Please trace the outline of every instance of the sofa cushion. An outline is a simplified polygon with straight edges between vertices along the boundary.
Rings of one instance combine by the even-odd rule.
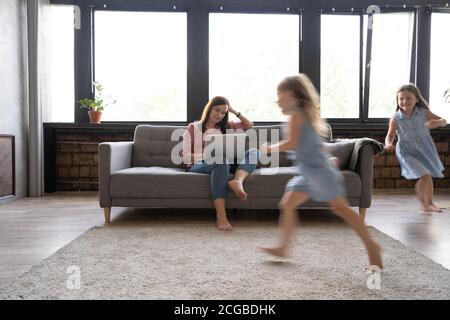
[[[168,126],[146,125],[138,125],[135,130],[132,161],[132,167],[145,167],[156,166],[165,167],[184,168],[183,164],[177,164],[172,161],[172,155],[178,158],[181,147],[181,137],[186,127],[182,126]],[[246,149],[251,148],[258,148],[262,143],[267,141],[275,143],[282,139],[284,134],[284,126],[275,125],[269,126],[256,126],[248,131],[246,142]],[[291,162],[285,153],[280,153],[278,166],[290,166]],[[273,133],[278,133],[278,137],[272,136]],[[259,163],[258,167],[264,166]]]
[[[176,145],[180,143],[180,139],[172,141],[172,135],[176,129],[180,133],[180,137],[186,128],[187,127],[179,126],[167,126],[145,125],[140,125],[136,127],[134,138],[132,164],[133,167],[155,166],[183,168],[185,165],[173,163],[171,156],[173,151],[177,154]]]
[[[250,197],[253,194],[258,194],[257,198],[272,197],[282,195],[287,183],[296,173],[296,167],[280,167],[278,168],[263,168],[257,169],[245,180],[244,185],[246,191]],[[340,172],[344,175],[347,197],[353,198],[354,197],[360,197],[361,193],[361,180],[358,174],[352,171],[345,170]]]
[[[342,170],[347,169],[354,147],[354,141],[341,141],[343,142],[324,143],[325,146],[328,152],[339,159],[339,168]]]
[[[135,167],[117,171],[111,175],[110,189],[111,197],[116,198],[171,198],[175,199],[179,198],[208,199],[211,197],[210,188],[210,175],[197,173],[186,172],[182,169],[175,168],[155,167]],[[249,198],[268,198],[279,197],[283,194],[285,186],[289,179],[295,175],[296,171],[296,167],[281,167],[277,168],[264,168],[256,169],[246,180],[244,185]],[[359,175],[351,171],[341,171],[344,175],[345,179],[348,197],[359,197],[361,192],[361,184]],[[235,197],[231,191],[228,197]]]
[[[209,181],[210,179],[209,175],[186,172],[184,169],[175,168],[159,167],[137,167],[129,168],[117,171],[111,175],[110,192],[112,197],[123,198],[208,198],[210,193]]]

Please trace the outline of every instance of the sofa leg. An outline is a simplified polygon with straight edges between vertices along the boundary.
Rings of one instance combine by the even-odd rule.
[[[359,213],[363,220],[364,221],[365,221],[366,213],[367,208],[359,208]]]
[[[111,207],[105,207],[104,210],[104,215],[105,223],[110,223],[110,219]]]

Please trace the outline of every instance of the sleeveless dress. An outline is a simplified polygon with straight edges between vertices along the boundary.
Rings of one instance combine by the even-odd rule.
[[[399,110],[392,116],[397,126],[397,134],[398,140],[396,148],[396,155],[401,167],[401,175],[407,179],[417,179],[425,175],[429,175],[435,178],[441,178],[445,176],[441,173],[444,169],[429,130],[425,125],[427,118],[427,109],[420,107],[415,107],[412,116],[408,117],[403,111]]]
[[[297,169],[297,175],[288,181],[285,191],[294,191],[307,193],[314,201],[327,202],[338,197],[345,197],[346,193],[344,182],[344,178],[342,174],[328,159],[331,155],[323,150],[322,139],[312,126],[309,121],[305,121],[302,126],[300,140],[295,150],[295,165]]]

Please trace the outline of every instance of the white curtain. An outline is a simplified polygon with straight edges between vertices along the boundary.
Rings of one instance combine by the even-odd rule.
[[[28,149],[29,178],[28,176],[29,197],[40,197],[44,195],[44,171],[43,138],[43,132],[42,113],[43,105],[49,101],[45,89],[47,85],[47,65],[46,56],[49,35],[48,22],[49,0],[27,0],[27,4],[28,58]]]

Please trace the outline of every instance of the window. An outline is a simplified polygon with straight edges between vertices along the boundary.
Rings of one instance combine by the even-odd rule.
[[[285,119],[280,110],[276,105],[276,87],[285,76],[299,74],[300,30],[299,15],[291,14],[246,14],[224,13],[210,13],[209,18],[209,92],[210,98],[218,95],[227,97],[235,108],[253,121],[281,121]]]
[[[151,12],[96,11],[94,19],[95,36],[94,41],[94,52],[95,80],[101,83],[104,89],[104,95],[109,96],[118,102],[105,108],[103,120],[108,121],[187,121],[187,20],[186,13],[173,12],[169,13]]]
[[[414,12],[403,12],[401,13],[391,13],[375,14],[373,20],[373,25],[370,78],[369,97],[369,118],[390,118],[395,110],[396,102],[396,91],[401,85],[410,83],[410,76],[414,20]],[[367,25],[367,19],[365,19],[365,25]]]
[[[450,121],[450,103],[445,103],[444,94],[445,90],[450,89],[450,44],[449,40],[450,20],[450,13],[441,13],[433,12],[431,19],[431,32],[430,83],[430,108],[432,112],[442,117],[446,118],[447,121]]]
[[[43,111],[43,120],[46,122],[74,122],[74,38],[74,18],[72,6],[56,5],[50,5],[50,31],[51,29],[49,49],[50,58],[48,59],[50,66],[48,93],[49,97],[49,104],[44,106]]]
[[[359,118],[360,82],[360,15],[333,15],[323,14],[321,17],[321,104],[321,116],[324,118]]]

